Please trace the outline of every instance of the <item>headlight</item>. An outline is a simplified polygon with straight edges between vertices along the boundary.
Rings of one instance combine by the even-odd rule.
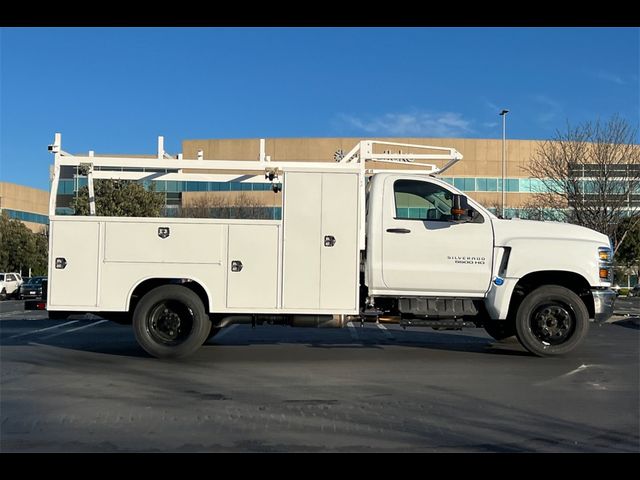
[[[612,267],[613,257],[611,248],[605,247],[599,247],[598,251],[599,263],[599,276],[600,280],[611,282],[613,279],[613,269]]]

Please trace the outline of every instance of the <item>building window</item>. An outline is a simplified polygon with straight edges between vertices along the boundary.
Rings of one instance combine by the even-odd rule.
[[[519,183],[518,179],[506,179],[506,191],[509,192],[518,192],[519,190]]]
[[[180,206],[181,204],[181,193],[171,192],[167,192],[166,194],[166,198],[165,202],[166,206]]]
[[[2,212],[6,212],[9,218],[16,219],[22,221],[41,224],[46,225],[49,223],[48,216],[40,214],[9,209],[3,209]]]
[[[464,181],[464,186],[463,191],[471,192],[475,191],[475,179],[473,178],[465,178]]]
[[[464,178],[455,178],[453,179],[454,183],[453,184],[457,189],[462,190],[464,189]]]

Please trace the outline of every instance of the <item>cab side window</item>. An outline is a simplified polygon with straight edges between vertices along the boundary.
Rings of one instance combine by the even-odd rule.
[[[398,180],[394,182],[394,192],[396,211],[396,219],[405,219],[439,221],[449,221],[451,218],[452,196],[451,192],[438,185],[428,182],[413,180]]]

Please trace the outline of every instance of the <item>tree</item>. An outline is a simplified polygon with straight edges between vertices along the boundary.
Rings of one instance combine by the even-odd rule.
[[[504,218],[504,213],[502,210],[502,206],[500,202],[498,201],[493,201],[489,203],[486,203],[485,205],[489,211],[490,210],[495,215],[499,218]]]
[[[104,179],[94,181],[94,188],[96,211],[97,216],[149,217],[158,217],[164,205],[164,194],[153,191],[148,191],[139,183],[123,180]],[[78,190],[78,194],[71,203],[71,208],[75,209],[75,215],[89,215],[89,200],[88,187],[84,186]]]
[[[640,214],[635,217],[630,217],[622,221],[618,226],[615,237],[620,245],[615,257],[616,265],[629,268],[637,268],[640,264]]]
[[[41,275],[47,275],[48,271],[48,248],[49,244],[48,229],[44,229],[37,233],[32,233],[33,247],[30,267],[32,276]]]
[[[623,220],[640,212],[640,147],[636,142],[638,130],[620,117],[615,115],[605,122],[587,121],[574,127],[567,123],[566,131],[557,130],[555,138],[541,143],[531,160],[524,170],[540,181],[544,188],[535,197],[529,208],[553,214],[557,219],[584,226],[606,234],[614,241],[614,251],[618,250],[624,242],[624,233],[618,234],[620,226],[627,225]]]
[[[43,275],[47,272],[48,238],[46,232],[36,233],[31,232],[23,223],[15,219],[10,219],[5,212],[0,217],[0,271],[5,272],[15,272],[28,273],[31,268],[31,275]]]
[[[520,218],[529,220],[544,221],[553,221],[560,222],[567,221],[566,212],[558,209],[557,206],[549,206],[544,198],[534,197],[534,199],[526,202],[520,207],[519,211]]]
[[[244,192],[242,192],[233,198],[227,196],[223,196],[208,194],[197,197],[180,209],[179,215],[182,217],[195,218],[224,218],[247,219],[272,219],[272,209],[268,208],[265,204],[258,199],[251,197]]]

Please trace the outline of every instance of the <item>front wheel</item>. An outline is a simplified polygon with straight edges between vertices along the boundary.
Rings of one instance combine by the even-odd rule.
[[[4,287],[1,292],[0,290],[0,301],[2,301],[6,300],[7,297],[6,290]]]
[[[142,348],[149,354],[158,358],[174,358],[186,356],[196,351],[206,340],[211,328],[211,323],[205,311],[203,303],[196,293],[185,287],[177,285],[165,285],[156,288],[147,293],[138,303],[133,313],[133,326],[136,339]]]
[[[583,340],[588,332],[589,320],[588,311],[584,303],[577,294],[567,288],[555,285],[549,285],[538,288],[527,295],[519,306],[515,319],[516,335],[520,343],[530,352],[538,356],[550,356],[566,354],[578,346]]]

